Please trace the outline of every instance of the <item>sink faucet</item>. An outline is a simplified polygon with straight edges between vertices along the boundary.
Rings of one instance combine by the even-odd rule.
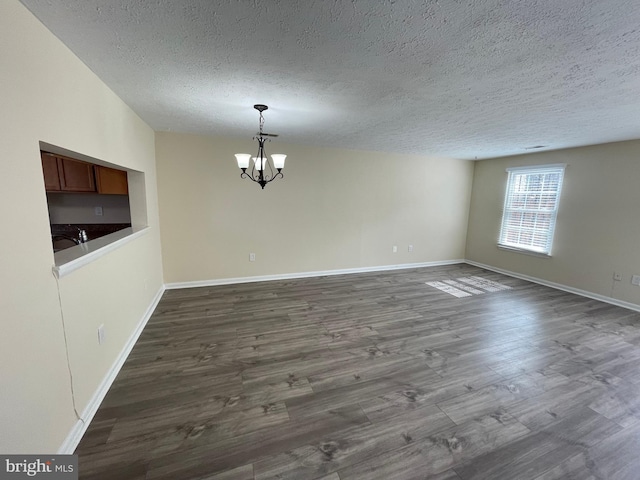
[[[76,227],[78,230],[78,238],[80,242],[80,243],[84,243],[88,241],[88,237],[86,231],[86,230]]]

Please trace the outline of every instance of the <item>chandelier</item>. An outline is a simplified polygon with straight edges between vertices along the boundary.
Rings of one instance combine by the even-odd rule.
[[[241,153],[235,155],[239,167],[242,171],[241,178],[247,178],[259,184],[262,189],[269,183],[278,177],[283,178],[282,170],[284,166],[286,155],[282,154],[271,154],[273,164],[268,160],[264,151],[264,145],[265,141],[270,141],[270,137],[277,137],[278,135],[263,132],[264,119],[263,112],[268,109],[268,105],[257,104],[253,106],[259,113],[259,133],[252,138],[258,141],[258,151],[257,156],[253,157],[249,154]],[[247,173],[249,165],[251,159],[251,172]],[[274,167],[278,171],[274,174]]]

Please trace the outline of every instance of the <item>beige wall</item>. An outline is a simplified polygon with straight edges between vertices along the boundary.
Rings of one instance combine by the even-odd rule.
[[[427,157],[320,148],[287,144],[278,139],[268,145],[268,152],[280,151],[288,155],[284,179],[274,181],[263,190],[256,184],[241,179],[233,154],[240,152],[252,153],[257,147],[248,134],[247,139],[216,138],[172,133],[156,133],[156,145],[164,270],[167,283],[331,270],[459,259],[464,259],[466,231],[473,163]],[[256,253],[256,262],[249,262],[250,252]],[[409,244],[414,246],[413,254],[406,251]],[[392,253],[392,245],[398,245],[398,253]]]
[[[637,213],[640,202],[640,141],[632,141],[520,156],[480,161],[476,163],[472,193],[467,245],[467,258],[474,261],[632,303],[640,306],[640,288],[630,284],[631,274],[640,274],[640,221]],[[500,250],[496,247],[500,226],[507,176],[505,169],[512,166],[549,164],[567,163],[551,258],[542,258]],[[623,282],[613,282],[613,271],[623,273]]]
[[[75,423],[65,345],[66,334],[77,409],[82,412],[162,284],[155,172],[154,133],[16,0],[4,0],[0,4],[0,125],[3,152],[0,162],[0,222],[4,228],[0,240],[0,293],[0,452],[42,453],[56,452]],[[40,141],[118,165],[146,172],[146,200],[149,210],[149,233],[59,280],[59,287],[52,273],[53,258],[45,193],[39,154]],[[97,326],[102,323],[106,326],[107,344],[97,345]]]

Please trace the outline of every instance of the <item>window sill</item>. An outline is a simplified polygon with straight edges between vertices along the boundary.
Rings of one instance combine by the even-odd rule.
[[[528,250],[516,247],[509,246],[498,244],[498,249],[518,253],[543,258],[551,258],[550,254]]]
[[[55,253],[54,258],[55,264],[52,269],[54,274],[57,278],[61,278],[78,269],[102,257],[108,253],[147,233],[150,227],[130,227],[96,239]]]

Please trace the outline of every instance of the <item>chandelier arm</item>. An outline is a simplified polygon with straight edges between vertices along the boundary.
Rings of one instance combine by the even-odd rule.
[[[273,181],[274,180],[279,177],[280,178],[284,178],[284,174],[283,176],[282,172],[278,172],[278,173],[272,176],[271,179],[266,183],[269,183]]]
[[[282,173],[278,173],[270,177],[266,175],[264,181],[266,185],[267,184],[270,183],[277,178],[284,178],[283,174]]]
[[[252,166],[251,170],[251,174],[249,176],[250,179],[256,183],[259,183],[260,179],[259,178],[259,174],[260,173],[256,174],[255,163]],[[258,178],[255,176],[258,175]]]
[[[240,176],[242,179],[246,178],[254,182],[258,183],[260,181],[256,179],[255,179],[253,175],[251,173],[243,172],[242,172]]]
[[[252,175],[252,179],[253,181],[258,183],[262,180],[261,178],[260,171],[256,172],[258,173],[253,173]]]
[[[269,182],[273,180],[275,177],[273,168],[270,161],[267,158],[266,163],[268,164],[271,178],[271,180],[269,180]]]

